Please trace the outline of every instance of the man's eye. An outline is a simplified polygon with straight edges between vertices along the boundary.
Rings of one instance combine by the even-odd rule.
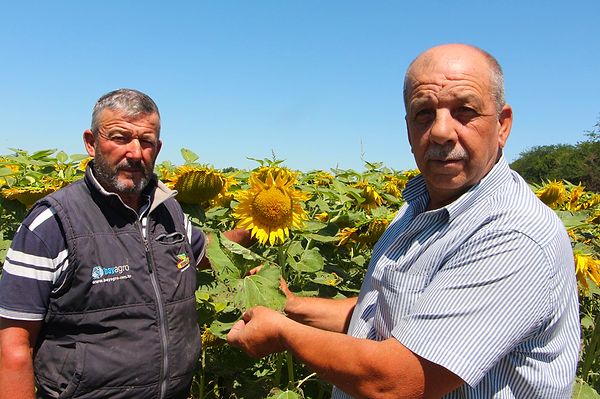
[[[156,144],[154,139],[148,138],[140,138],[139,140],[141,145],[144,147],[154,147],[155,145]]]
[[[109,137],[110,141],[111,141],[117,144],[126,144],[130,142],[131,140],[129,137],[121,135],[113,135]]]
[[[435,114],[434,110],[430,109],[423,109],[419,110],[415,113],[413,118],[415,122],[420,123],[425,123],[429,122],[435,118]]]
[[[467,121],[473,118],[478,116],[480,114],[475,110],[467,106],[463,106],[458,108],[454,111],[454,114],[455,118],[461,121]]]

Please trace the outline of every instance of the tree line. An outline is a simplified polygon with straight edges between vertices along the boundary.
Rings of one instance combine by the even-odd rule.
[[[585,132],[587,139],[575,144],[560,144],[537,146],[520,153],[519,158],[511,163],[511,167],[521,175],[528,183],[543,184],[550,180],[565,180],[574,184],[581,184],[589,191],[600,192],[600,116],[592,130]]]

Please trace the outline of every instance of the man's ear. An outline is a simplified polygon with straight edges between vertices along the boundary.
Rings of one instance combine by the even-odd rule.
[[[95,155],[95,144],[96,139],[93,133],[90,129],[84,131],[83,136],[83,137],[85,148],[87,152],[90,157],[94,157]]]
[[[408,115],[405,115],[405,119],[404,117],[407,132],[407,136],[411,151],[411,153],[414,153],[413,149],[412,140],[411,142],[411,137],[408,124]]]
[[[500,113],[498,120],[499,125],[500,125],[498,137],[498,144],[500,148],[504,148],[505,145],[510,133],[512,125],[513,117],[512,109],[509,104],[505,104]]]

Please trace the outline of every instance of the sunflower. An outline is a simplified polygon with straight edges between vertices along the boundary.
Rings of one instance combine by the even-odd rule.
[[[589,278],[591,280],[598,286],[600,286],[600,261],[595,259],[588,255],[576,253],[575,256],[576,271],[577,277],[579,281],[586,292],[589,288],[587,279]]]
[[[346,227],[344,228],[338,232],[337,236],[339,240],[337,244],[339,246],[341,246],[351,242],[352,241],[354,241],[358,231],[358,227]]]
[[[201,346],[203,350],[209,347],[218,346],[223,346],[226,341],[215,335],[207,328],[206,328],[201,335]]]
[[[363,208],[368,210],[371,209],[376,208],[382,205],[383,201],[382,197],[375,190],[368,182],[364,181],[360,181],[353,186],[357,188],[362,189],[362,198],[365,200],[359,205]]]
[[[337,245],[340,246],[344,245],[350,242],[354,242],[366,245],[370,245],[376,243],[383,233],[389,224],[389,220],[384,218],[376,218],[358,227],[347,227],[342,229],[338,234],[339,241]]]
[[[85,171],[89,162],[94,158],[92,157],[86,157],[80,161],[77,167],[77,169],[81,171]]]
[[[334,176],[329,173],[322,171],[318,171],[312,180],[313,184],[317,186],[329,187],[332,183],[334,179]]]
[[[405,187],[408,179],[402,179],[396,176],[392,175],[385,175],[384,180],[385,182],[383,186],[383,190],[397,198],[401,198],[401,192]]]
[[[47,180],[43,186],[30,186],[18,187],[14,186],[10,188],[1,189],[0,194],[5,198],[11,200],[17,200],[28,208],[29,208],[38,200],[56,191],[65,186],[69,182],[58,180]]]
[[[178,191],[177,200],[183,203],[193,205],[201,205],[216,198],[220,194],[224,194],[228,188],[235,180],[211,168],[203,166],[181,166],[174,172],[168,176],[169,180],[166,185],[170,188]]]
[[[585,209],[586,205],[585,201],[582,201],[584,192],[584,186],[578,185],[573,187],[569,195],[567,207],[571,211],[577,211],[583,209]]]
[[[537,197],[548,206],[559,205],[563,203],[566,199],[566,190],[562,182],[555,180],[551,181],[540,189],[536,191]]]
[[[249,177],[250,189],[237,192],[235,196],[239,203],[234,210],[233,216],[238,219],[237,227],[244,228],[251,231],[251,236],[257,238],[260,243],[273,245],[284,242],[289,235],[290,227],[303,228],[303,221],[307,219],[306,214],[300,203],[310,198],[310,194],[293,189],[296,179],[296,175],[288,170],[280,168],[266,168],[262,167]]]
[[[315,217],[318,220],[322,222],[327,222],[329,218],[329,214],[326,212],[321,212],[323,213],[316,214]]]

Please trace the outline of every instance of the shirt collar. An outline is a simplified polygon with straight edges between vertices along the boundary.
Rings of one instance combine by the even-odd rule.
[[[498,190],[507,180],[511,178],[510,168],[503,154],[488,174],[481,179],[481,181],[472,187],[453,202],[441,208],[447,212],[450,221],[475,205],[490,194]],[[403,197],[409,205],[415,209],[415,214],[425,211],[429,200],[429,194],[426,188],[424,177],[419,175],[409,181],[403,192]]]

